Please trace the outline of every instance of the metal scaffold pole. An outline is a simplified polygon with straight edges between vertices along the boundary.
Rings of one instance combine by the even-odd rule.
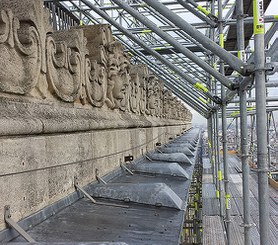
[[[241,153],[242,171],[242,175],[243,183],[242,181],[243,189],[243,214],[244,214],[243,218],[244,222],[243,221],[244,233],[244,245],[251,245],[250,227],[251,229],[250,218],[250,212],[249,177],[249,173],[250,171],[248,163],[248,135],[247,112],[247,96],[245,88],[240,88],[239,92],[240,102],[240,125],[241,131],[240,129],[241,139]],[[237,37],[238,57],[245,61],[245,57],[244,30],[244,17],[243,0],[239,0],[236,2],[237,20]]]
[[[151,6],[157,11],[164,15],[165,16],[172,22],[199,42],[206,48],[220,57],[230,65],[236,70],[242,74],[245,74],[246,72],[244,65],[244,63],[224,49],[220,48],[217,44],[200,32],[196,30],[193,26],[188,23],[182,18],[170,10],[161,3],[156,0],[143,0]],[[120,1],[118,0],[114,0],[118,2]]]
[[[258,183],[259,205],[259,219],[260,239],[260,243],[265,245],[269,245],[269,205],[268,182],[268,174],[267,151],[267,129],[266,100],[266,88],[265,84],[266,80],[265,67],[264,39],[264,19],[263,0],[253,0],[254,28],[255,62],[255,78],[256,100],[256,123],[257,145],[257,153],[258,175]]]
[[[121,0],[113,0],[116,4],[120,6],[126,11],[146,26],[152,31],[154,32],[164,40],[166,41],[191,60],[203,69],[209,73],[217,79],[228,88],[231,89],[233,88],[232,81],[229,80],[229,79],[218,72],[210,66],[203,60],[184,46],[173,37],[159,28],[156,24],[151,21],[143,15],[128,5],[128,4]],[[153,2],[146,1],[149,5],[153,7],[153,4],[157,1],[151,1]],[[174,15],[174,13],[170,11],[166,16],[170,15]],[[235,62],[242,64],[241,63],[237,58]],[[210,42],[212,41],[202,34],[204,38],[207,38]],[[195,32],[199,32],[196,29]],[[161,5],[164,7],[162,4]]]
[[[227,105],[223,103],[221,113],[222,111],[222,138],[223,156],[223,160],[224,182],[224,188],[225,210],[225,220],[227,239],[227,245],[231,244],[231,223],[230,212],[231,206],[230,201],[229,178],[227,151],[227,124],[226,109]],[[218,18],[219,22],[218,26],[219,34],[219,43],[220,47],[224,48],[223,19],[222,0],[218,0]],[[224,61],[220,59],[220,73],[224,75],[225,75],[224,66]],[[226,95],[225,87],[221,84],[221,98],[224,98]],[[220,185],[221,187],[222,175],[221,170],[220,168],[219,177]]]
[[[190,76],[186,74],[183,70],[179,68],[167,59],[165,58],[157,52],[149,47],[145,42],[138,38],[125,28],[118,23],[113,19],[106,13],[87,0],[80,0],[84,3],[97,13],[99,15],[122,32],[129,38],[139,45],[144,49],[150,53],[151,55],[159,60],[175,72],[182,78],[183,78],[191,84],[200,91],[205,94],[211,99],[214,101],[218,101],[219,104],[219,98],[210,93],[206,87],[196,81]]]
[[[215,111],[212,116],[212,135],[213,139],[212,148],[213,156],[212,160],[213,172],[212,170],[213,178],[213,183],[215,184],[216,192],[216,197],[217,199],[221,196],[220,195],[218,184],[218,179],[217,174],[218,168],[217,153],[218,155],[217,148],[217,135],[218,131],[216,129],[216,123],[217,111]],[[213,91],[213,93],[216,93],[217,91],[215,84],[215,79],[211,76],[208,73],[209,78],[211,91]],[[210,30],[210,37],[213,42],[215,39],[215,30],[216,29],[212,28]],[[211,11],[214,15],[215,11],[215,0],[212,0],[210,4],[211,10]],[[215,59],[214,55],[210,55],[209,58],[211,67],[212,65],[213,67],[215,60]],[[219,204],[221,206],[220,201]]]

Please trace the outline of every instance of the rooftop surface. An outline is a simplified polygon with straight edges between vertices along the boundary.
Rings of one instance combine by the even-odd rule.
[[[160,153],[166,157],[164,161],[159,161],[152,160],[152,156],[161,151],[149,153],[147,159],[145,156],[127,166],[131,169],[136,169],[135,165],[154,164],[164,164],[165,173],[147,173],[142,170],[136,170],[132,176],[129,172],[121,171],[119,175],[110,180],[106,185],[102,183],[93,184],[85,189],[99,202],[105,203],[105,205],[94,204],[87,198],[82,198],[29,230],[28,233],[36,242],[48,244],[60,243],[60,244],[97,242],[101,244],[108,241],[108,244],[155,244],[164,245],[179,244],[180,235],[183,223],[184,215],[187,203],[187,198],[196,157],[198,151],[199,129],[194,129],[185,133],[171,142],[175,148],[174,144],[179,143],[192,142],[195,148],[194,157],[189,156],[190,161],[194,164],[183,162],[183,156],[175,153],[168,154]],[[18,237],[11,242],[24,242],[23,237]],[[177,172],[181,173],[184,169],[188,177],[184,176],[177,176]],[[171,161],[173,156],[180,161],[173,165]],[[151,169],[147,167],[147,172]]]

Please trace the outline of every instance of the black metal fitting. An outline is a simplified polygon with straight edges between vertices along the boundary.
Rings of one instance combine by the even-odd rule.
[[[221,98],[217,96],[213,96],[213,100],[216,104],[220,104],[221,106],[222,102],[222,99]]]
[[[253,64],[248,64],[244,66],[243,69],[243,74],[242,75],[246,76],[251,75],[254,71],[255,73],[255,65]]]
[[[134,157],[131,155],[127,156],[125,156],[124,159],[125,162],[130,162],[134,160]]]
[[[240,83],[238,82],[234,83],[231,84],[231,89],[234,90],[238,90],[240,87]]]

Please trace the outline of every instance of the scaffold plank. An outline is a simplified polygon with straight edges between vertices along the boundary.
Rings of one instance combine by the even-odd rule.
[[[221,245],[225,244],[225,240],[223,227],[222,225],[220,216],[203,216],[203,244],[206,245],[210,245],[212,244],[217,245]]]

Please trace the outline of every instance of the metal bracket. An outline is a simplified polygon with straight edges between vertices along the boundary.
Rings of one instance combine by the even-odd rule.
[[[122,164],[120,164],[120,167],[124,170],[126,171],[133,176],[134,174],[131,170],[124,165]]]
[[[268,169],[259,169],[261,168],[254,169],[254,168],[250,171],[260,172],[267,173],[271,171]]]
[[[216,28],[218,24],[217,22],[220,22],[218,21],[218,17],[210,13],[208,14],[208,18],[215,22],[216,24]]]
[[[153,160],[146,154],[144,155],[146,159],[152,162]]]
[[[247,76],[253,73],[254,71],[255,73],[255,65],[253,64],[247,64],[244,66],[245,76]]]
[[[156,149],[159,153],[163,153],[160,149]]]
[[[276,73],[277,71],[278,73],[278,63],[276,62],[269,62],[271,63],[266,63],[265,66],[265,70],[267,75],[272,75]]]
[[[11,217],[10,210],[10,206],[8,205],[4,207],[4,218],[6,223],[11,227],[17,231],[26,241],[31,242],[36,242],[31,236],[16,223]]]
[[[98,182],[103,184],[106,185],[107,185],[107,182],[105,181],[100,177],[99,176],[99,171],[97,168],[95,171],[95,176]]]
[[[217,104],[222,104],[223,103],[221,98],[217,96],[213,96],[213,101]]]
[[[224,219],[224,222],[227,223],[231,223],[233,221]]]
[[[230,181],[226,179],[222,179],[223,182],[227,183],[231,182]]]
[[[257,226],[254,224],[256,223],[248,223],[250,224],[246,223],[241,223],[240,226],[245,228],[249,228]]]
[[[127,156],[125,156],[124,159],[125,162],[130,162],[134,160],[134,157],[131,155]]]
[[[78,182],[77,177],[74,177],[74,185],[76,189],[77,190],[79,191],[85,196],[94,204],[101,205],[112,206],[116,207],[129,208],[129,206],[116,204],[110,203],[101,202],[97,202],[91,195],[82,188],[79,186]]]

